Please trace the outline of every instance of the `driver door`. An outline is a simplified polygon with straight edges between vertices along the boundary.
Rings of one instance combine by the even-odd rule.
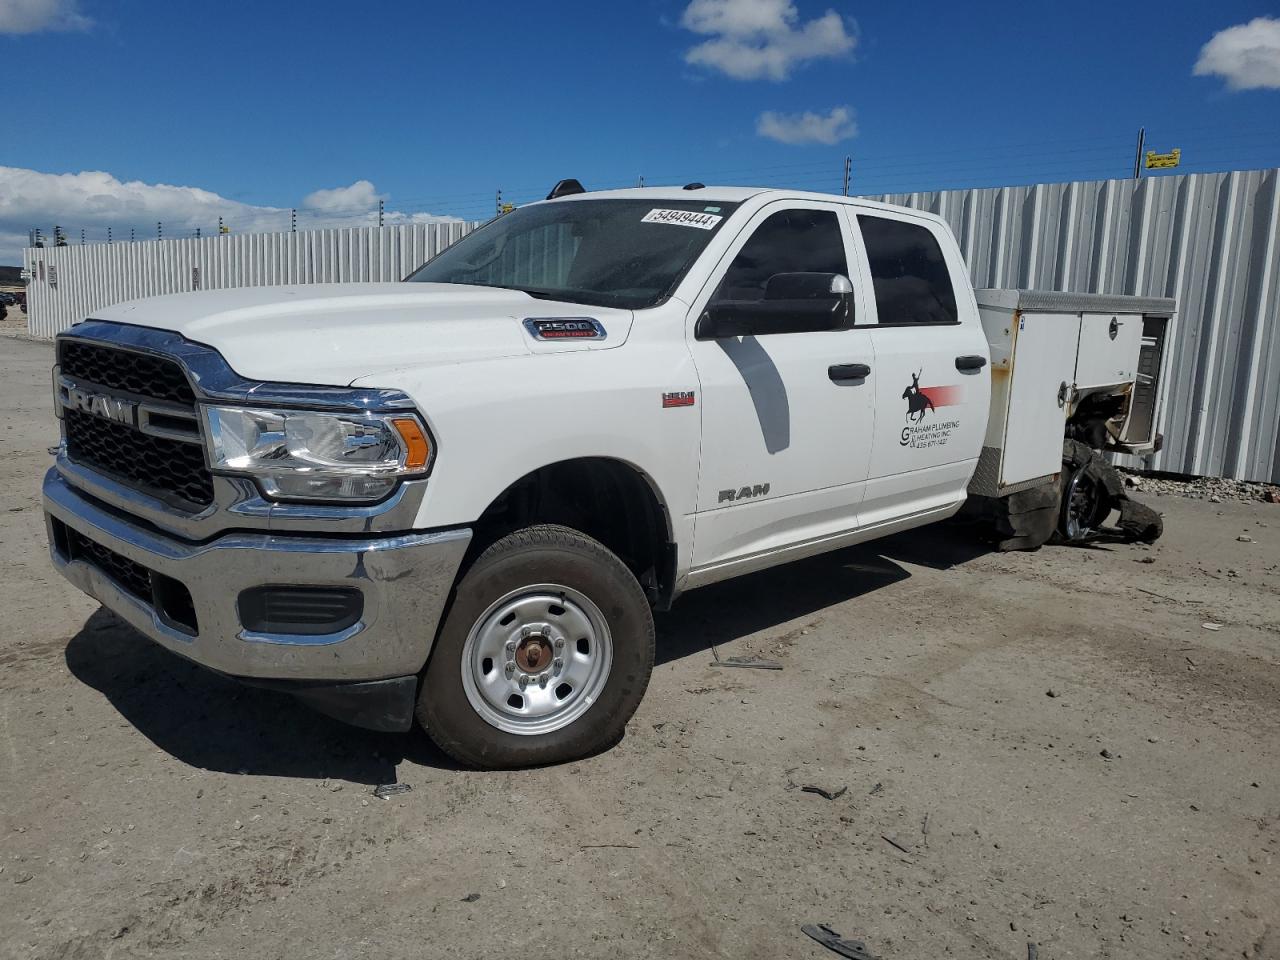
[[[705,582],[737,572],[736,568],[766,565],[771,554],[820,542],[856,529],[869,468],[875,395],[874,357],[869,331],[806,322],[778,323],[775,319],[753,330],[750,318],[732,323],[730,336],[700,336],[697,321],[711,304],[763,300],[771,276],[800,272],[850,276],[851,228],[836,203],[781,201],[759,211],[728,250],[694,304],[689,323],[689,343],[700,381],[702,436],[692,572]],[[853,288],[850,306],[853,315],[866,310],[865,291]]]

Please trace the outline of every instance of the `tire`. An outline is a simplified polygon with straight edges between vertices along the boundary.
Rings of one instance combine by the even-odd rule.
[[[647,687],[654,661],[655,639],[651,608],[636,578],[615,554],[590,537],[562,525],[537,525],[514,532],[486,548],[464,574],[438,636],[419,694],[415,715],[439,748],[464,765],[487,769],[507,769],[567,762],[601,751],[620,740]]]

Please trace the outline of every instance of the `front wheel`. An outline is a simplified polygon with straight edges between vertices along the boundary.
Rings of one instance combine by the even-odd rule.
[[[463,576],[436,643],[419,696],[417,717],[437,745],[460,762],[480,768],[512,768],[569,761],[599,751],[620,739],[647,686],[654,659],[654,630],[651,610],[637,579],[618,557],[600,543],[569,527],[541,525],[515,532],[488,547]]]

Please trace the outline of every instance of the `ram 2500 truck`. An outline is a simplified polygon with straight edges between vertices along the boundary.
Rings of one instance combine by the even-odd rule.
[[[53,563],[71,581],[165,649],[244,682],[287,689],[328,713],[376,730],[408,730],[415,717],[443,750],[471,766],[510,767],[575,759],[618,740],[646,690],[655,653],[653,609],[666,609],[681,592],[773,565],[946,519],[975,501],[998,519],[1013,546],[1034,547],[1054,533],[1075,539],[1099,522],[1106,495],[1083,469],[1093,450],[1116,444],[1151,405],[1136,370],[1148,315],[1172,314],[1168,302],[1134,304],[990,291],[980,307],[956,241],[940,217],[850,198],[763,189],[688,187],[589,193],[567,180],[547,199],[499,217],[433,258],[402,283],[256,287],[158,297],[104,308],[57,339],[54,385],[63,439],[42,487]],[[1087,329],[1132,349],[1085,385],[1074,376]],[[1086,452],[1062,467],[1063,435]]]

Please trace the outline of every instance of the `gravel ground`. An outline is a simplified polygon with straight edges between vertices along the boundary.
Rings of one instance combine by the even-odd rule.
[[[801,923],[827,922],[884,958],[1027,958],[1122,958],[1280,957],[1280,506],[1171,496],[1148,499],[1165,513],[1166,537],[1157,544],[993,555],[950,524],[695,591],[659,620],[659,661],[648,696],[620,746],[590,760],[545,770],[497,774],[457,771],[419,734],[386,737],[342,727],[274,693],[240,688],[154,647],[55,576],[48,563],[37,486],[56,432],[49,410],[48,346],[2,338],[4,419],[0,437],[0,958],[395,958],[520,956],[833,958],[799,932]],[[715,656],[776,657],[782,672],[715,667]],[[396,780],[413,788],[384,802],[371,789]]]

